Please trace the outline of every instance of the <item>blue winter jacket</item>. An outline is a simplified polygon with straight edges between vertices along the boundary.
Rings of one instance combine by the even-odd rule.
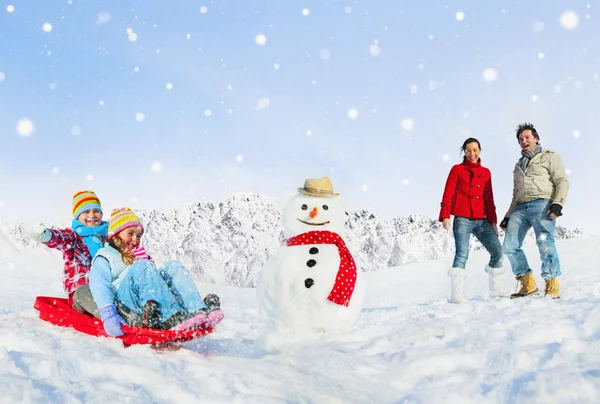
[[[92,295],[98,307],[101,308],[115,303],[115,296],[121,282],[128,272],[131,266],[124,263],[118,250],[107,244],[101,248],[93,259],[89,276],[89,284]]]

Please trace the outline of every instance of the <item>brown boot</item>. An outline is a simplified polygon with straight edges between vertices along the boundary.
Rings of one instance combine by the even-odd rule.
[[[545,296],[549,295],[551,298],[556,299],[560,298],[560,287],[559,278],[554,278],[546,282],[545,289]]]
[[[518,292],[511,295],[511,299],[529,296],[538,295],[539,293],[535,280],[532,274],[530,273],[516,278],[521,284],[521,288]]]

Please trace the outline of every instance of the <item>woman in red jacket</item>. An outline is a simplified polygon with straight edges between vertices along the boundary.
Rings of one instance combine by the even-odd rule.
[[[500,276],[504,274],[502,248],[498,238],[496,208],[494,202],[490,170],[481,165],[480,153],[481,149],[479,141],[473,138],[467,138],[461,148],[464,153],[463,162],[452,167],[447,180],[442,200],[439,219],[447,231],[450,227],[450,215],[454,215],[453,231],[456,250],[452,267],[448,272],[451,279],[451,303],[461,303],[465,301],[464,290],[465,268],[469,253],[469,241],[472,233],[490,253],[490,261],[484,270],[489,274],[490,292],[490,297],[499,297],[503,295]]]

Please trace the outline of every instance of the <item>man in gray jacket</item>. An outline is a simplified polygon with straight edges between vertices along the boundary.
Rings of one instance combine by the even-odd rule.
[[[551,150],[543,149],[539,141],[539,136],[534,126],[528,122],[518,126],[516,133],[522,156],[514,167],[514,184],[512,201],[509,209],[500,225],[506,232],[502,250],[510,261],[513,273],[521,284],[521,289],[510,297],[515,298],[535,295],[539,292],[525,255],[521,247],[528,230],[533,226],[542,263],[541,274],[546,283],[545,294],[555,298],[560,298],[559,277],[561,273],[559,259],[554,240],[555,219],[561,215],[569,188],[569,182],[560,156]]]

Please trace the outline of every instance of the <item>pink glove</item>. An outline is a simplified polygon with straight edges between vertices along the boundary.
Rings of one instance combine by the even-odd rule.
[[[131,249],[131,253],[135,256],[135,260],[151,260],[152,262],[152,258],[147,254],[145,249],[143,246],[139,245]]]

